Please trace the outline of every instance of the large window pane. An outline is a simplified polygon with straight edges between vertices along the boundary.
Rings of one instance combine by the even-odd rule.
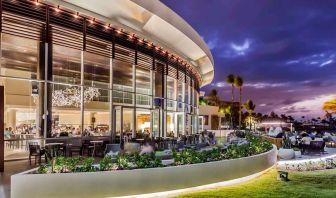
[[[84,84],[88,86],[104,88],[109,88],[110,76],[110,58],[98,55],[91,53],[85,52],[84,55]]]
[[[39,64],[39,41],[34,40],[6,34],[2,34],[1,47],[2,52],[1,63],[1,76],[7,76],[23,78],[34,79],[40,79],[37,75]]]
[[[69,86],[57,84],[53,84],[52,87],[52,137],[67,136],[81,136],[81,113],[80,109],[81,101],[80,96],[81,90],[79,86]]]
[[[71,84],[80,84],[81,82],[81,51],[79,50],[66,47],[57,45],[53,45],[53,79],[55,82],[59,82]]]
[[[115,90],[119,90],[129,92],[133,92],[133,66],[130,64],[122,62],[117,60],[113,60],[113,89]]]
[[[4,112],[4,137],[6,146],[4,151],[5,159],[8,160],[20,158],[28,156],[27,142],[34,138],[41,137],[43,124],[42,123],[42,110],[40,107],[40,99],[39,95],[35,95],[33,91],[33,84],[38,83],[25,80],[19,80],[0,78],[0,83],[4,88],[4,109],[2,109]]]
[[[155,97],[162,98],[164,97],[162,92],[163,84],[163,73],[162,73],[164,65],[161,63],[157,62],[155,68],[156,66],[156,70],[154,72],[154,78],[153,82],[154,94]]]
[[[111,130],[110,121],[110,109],[109,90],[105,90],[96,88],[89,87],[85,87],[84,89],[84,93],[88,91],[90,89],[95,89],[96,93],[100,96],[96,97],[93,97],[92,100],[86,100],[84,104],[84,135],[99,136],[103,136],[110,135],[110,128]]]
[[[136,70],[136,93],[138,93],[146,95],[152,95],[151,91],[150,82],[150,78],[151,78],[150,74],[150,70],[139,67],[137,67]]]
[[[146,107],[150,107],[151,101],[151,96],[152,94],[150,82],[151,82],[151,73],[149,69],[147,69],[140,67],[136,67],[136,93],[140,93],[136,95],[136,102],[137,106]]]
[[[167,109],[175,111],[176,109],[176,85],[175,87],[176,80],[174,78],[167,76],[166,90],[167,94]]]
[[[150,129],[151,119],[151,115],[150,110],[145,110],[137,109],[136,114],[136,138],[140,138],[149,137],[151,132]]]
[[[131,137],[132,134],[134,129],[133,120],[133,113],[134,113],[133,109],[128,109],[124,108],[123,111],[122,120],[123,118],[123,136]]]

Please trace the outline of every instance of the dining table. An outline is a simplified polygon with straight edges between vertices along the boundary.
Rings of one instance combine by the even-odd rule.
[[[55,142],[53,143],[46,143],[45,142],[44,147],[46,151],[47,152],[49,153],[51,157],[56,157],[58,153],[57,153],[59,149],[59,147],[63,145],[65,143],[57,142],[59,143]]]
[[[96,148],[98,144],[102,144],[103,142],[103,140],[93,140],[89,142],[93,144],[92,158],[93,157],[96,155]]]

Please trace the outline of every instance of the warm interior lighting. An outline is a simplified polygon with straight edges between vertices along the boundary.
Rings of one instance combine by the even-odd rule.
[[[36,0],[35,3],[38,7],[39,3],[38,0]]]
[[[55,8],[56,13],[57,12],[60,12],[59,5]]]

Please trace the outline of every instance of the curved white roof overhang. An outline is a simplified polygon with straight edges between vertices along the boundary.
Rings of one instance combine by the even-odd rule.
[[[183,58],[193,65],[200,74],[202,78],[201,86],[207,85],[213,80],[214,74],[214,63],[212,55],[206,44],[198,33],[186,22],[178,15],[158,0],[73,0],[44,0],[49,3],[56,4],[79,12],[82,14],[93,17],[97,19],[134,33],[154,42]]]

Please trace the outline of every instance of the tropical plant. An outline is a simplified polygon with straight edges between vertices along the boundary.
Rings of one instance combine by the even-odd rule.
[[[37,170],[37,173],[42,174],[44,174],[48,173],[49,169],[48,165],[44,164],[45,165],[40,165]]]
[[[242,103],[241,105],[242,99],[242,88],[244,83],[243,79],[239,76],[235,76],[234,80],[234,84],[239,90],[239,129],[241,129],[241,121],[242,116],[241,113],[242,115],[241,109],[242,111]]]
[[[232,129],[234,128],[233,125],[233,114],[232,110],[233,111],[234,95],[234,82],[235,76],[233,74],[229,74],[226,78],[226,83],[230,84],[231,86],[231,117],[230,115],[231,119],[231,125]]]
[[[111,169],[113,165],[112,164],[112,156],[108,155],[106,155],[100,162],[99,167],[101,168],[98,170],[102,171],[106,171]]]
[[[130,156],[126,153],[119,155],[117,159],[117,163],[118,169],[123,169],[121,170],[129,169]]]
[[[141,155],[137,154],[135,156],[135,163],[138,169],[139,168],[148,168],[161,167],[163,166],[161,160],[155,156],[155,153],[153,152],[154,153]]]
[[[95,169],[93,165],[94,161],[94,158],[90,157],[91,158],[87,158],[83,160],[83,163],[80,169],[82,173],[83,172],[91,172],[95,171]]]
[[[82,157],[75,157],[71,158],[66,158],[65,161],[65,167],[67,172],[76,172],[76,171],[78,167],[78,165],[82,159],[80,158]]]
[[[283,139],[282,144],[282,148],[287,149],[291,149],[292,148],[292,144],[290,139],[288,138],[290,137],[287,137]]]
[[[248,113],[249,111],[250,123],[250,127],[249,127],[251,131],[252,125],[252,114],[256,106],[253,102],[253,101],[249,99],[249,101],[248,99],[244,105],[245,108]]]

